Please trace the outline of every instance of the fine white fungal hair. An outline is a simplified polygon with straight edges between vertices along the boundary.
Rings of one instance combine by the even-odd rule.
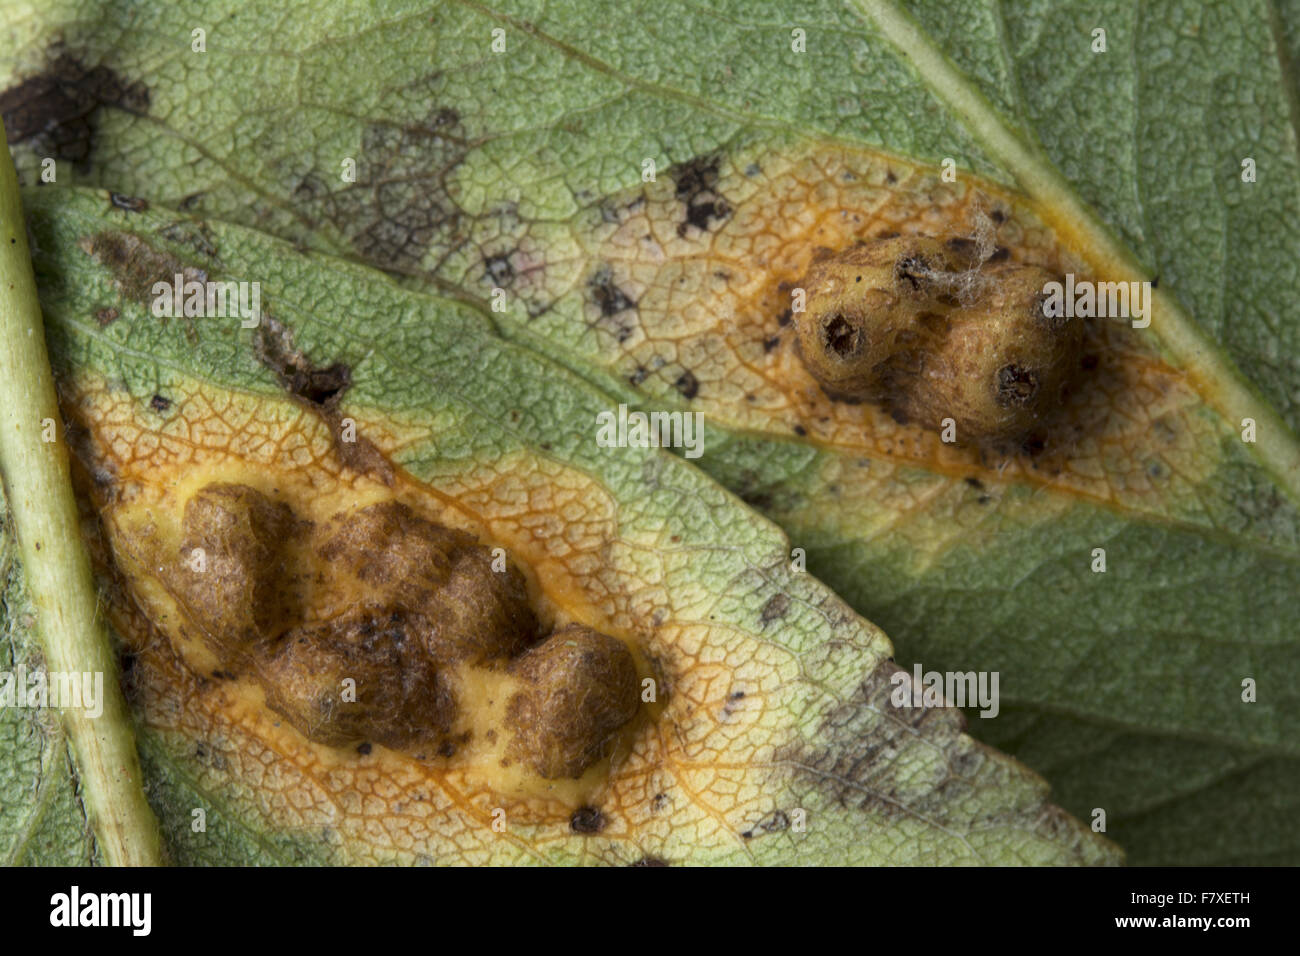
[[[972,264],[967,269],[953,272],[934,270],[923,270],[934,286],[954,296],[963,307],[970,307],[980,300],[988,290],[992,280],[981,272],[984,265],[993,255],[996,248],[997,227],[980,203],[970,215],[971,233],[968,237],[976,245]]]

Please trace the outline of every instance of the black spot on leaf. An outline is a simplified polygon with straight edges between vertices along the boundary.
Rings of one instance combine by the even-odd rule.
[[[574,811],[570,819],[570,828],[573,832],[586,835],[599,833],[604,827],[606,823],[605,817],[599,809],[585,806]]]
[[[723,221],[731,215],[731,206],[717,191],[719,176],[719,156],[707,155],[694,158],[674,168],[675,197],[686,206],[683,220],[678,227],[678,236],[685,236],[691,228],[706,232],[714,221]]]
[[[258,329],[257,344],[258,356],[262,363],[275,372],[286,391],[312,405],[323,407],[336,405],[351,383],[351,368],[343,363],[335,363],[319,368],[300,350],[294,347],[292,333],[275,319],[265,316]]]
[[[496,287],[504,287],[513,280],[515,273],[510,261],[509,253],[502,253],[487,257],[484,261],[484,266],[487,277]]]
[[[48,54],[49,62],[43,71],[27,78],[0,93],[0,111],[11,144],[29,143],[39,152],[84,166],[94,151],[100,111],[106,107],[140,115],[147,111],[150,101],[149,90],[141,83],[129,81],[106,65],[90,65],[71,52],[55,46]]]
[[[635,308],[636,303],[621,289],[616,285],[609,267],[605,266],[598,270],[592,277],[588,284],[592,299],[603,317],[612,317],[623,311]]]
[[[784,617],[790,605],[790,598],[784,593],[777,593],[766,602],[760,614],[760,624],[765,625],[773,621]]]
[[[632,336],[636,326],[636,317],[633,313],[637,303],[615,283],[611,267],[605,264],[598,268],[588,281],[587,286],[591,300],[599,312],[599,316],[595,324],[616,337],[618,342],[623,343]]]

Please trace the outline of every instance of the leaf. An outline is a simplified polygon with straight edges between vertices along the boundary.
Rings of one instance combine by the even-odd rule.
[[[75,865],[101,862],[79,799],[71,756],[62,725],[49,711],[0,707],[0,752],[6,757],[0,767],[0,846],[4,865]],[[0,536],[0,603],[4,634],[0,649],[0,670],[13,674],[21,667],[34,671],[41,658],[28,634],[34,614],[21,579],[14,542],[7,531],[8,509],[2,514],[6,529]]]
[[[499,339],[472,309],[400,288],[372,271],[295,250],[258,232],[151,211],[132,212],[126,229],[106,193],[68,189],[31,192],[28,203],[36,269],[73,446],[100,529],[93,534],[110,621],[123,640],[151,793],[174,859],[181,862],[613,862],[1026,863],[1115,861],[1116,849],[1046,803],[1042,781],[962,734],[960,716],[948,709],[893,707],[889,642],[811,577],[791,570],[784,536],[690,466],[654,448],[612,455],[592,441],[591,426],[607,399],[552,363]],[[194,490],[213,481],[253,483],[315,520],[354,503],[397,497],[421,513],[499,544],[536,575],[545,617],[583,623],[632,642],[661,690],[608,761],[573,781],[504,775],[477,738],[444,761],[370,744],[354,750],[313,742],[265,707],[253,672],[212,669],[181,616],[142,611],[168,607],[155,567],[179,559],[164,543]],[[227,282],[258,275],[264,325],[255,330],[218,317],[161,320],[151,313],[153,282],[176,273]],[[294,354],[318,368],[347,366],[346,387],[331,411],[353,422],[369,457],[342,456],[334,418],[301,391],[290,395],[264,337],[291,336]],[[205,809],[206,831],[191,827],[193,809]],[[463,689],[465,711],[487,706]],[[498,809],[509,823],[504,835],[492,828]]]
[[[275,16],[258,11],[210,29],[210,50],[259,50],[257,83],[243,57],[185,52],[197,10],[148,8],[120,35],[85,25],[75,4],[22,21],[5,112],[34,77],[115,71],[86,119],[62,124],[72,178],[265,230],[302,245],[362,260],[488,311],[493,287],[506,289],[511,310],[492,314],[502,334],[567,366],[618,400],[703,411],[709,420],[701,467],[777,521],[809,555],[809,568],[897,639],[902,661],[940,670],[997,669],[1016,721],[974,721],[972,731],[1022,754],[1059,786],[1078,815],[1102,806],[1135,862],[1237,860],[1240,847],[1293,859],[1295,831],[1272,823],[1295,779],[1296,489],[1300,353],[1288,306],[1296,294],[1296,27],[1291,8],[1264,3],[1200,5],[1174,16],[1097,4],[1012,5],[972,2],[942,5],[661,5],[653,19],[630,18],[598,5],[449,6],[295,24],[292,43],[267,47]],[[809,383],[782,327],[781,283],[796,281],[817,244],[841,244],[874,229],[968,230],[978,208],[1000,211],[1009,255],[1105,278],[1160,278],[1151,329],[1106,328],[1093,338],[1098,367],[1071,421],[1096,443],[990,462],[864,408],[829,402]],[[19,161],[34,182],[44,135],[36,127]],[[1239,178],[1244,155],[1268,172],[1248,187]],[[1240,442],[1241,417],[1262,423],[1257,445]],[[1242,678],[1260,681],[1259,703],[1241,704]],[[950,156],[963,174],[945,185],[935,167]],[[1088,571],[1093,547],[1107,548],[1108,573]],[[505,29],[507,54],[490,53],[491,29]],[[1108,29],[1107,53],[1090,52],[1097,24]],[[792,28],[807,29],[808,54],[791,50]],[[1188,750],[1207,755],[1201,773],[1188,773]],[[345,158],[357,161],[356,183],[339,178]],[[644,159],[656,161],[657,181],[642,183]]]
[[[15,167],[8,161],[7,142],[0,132],[0,290],[0,337],[7,345],[0,355],[0,464],[5,496],[14,506],[8,516],[30,606],[36,609],[41,661],[28,685],[25,654],[17,671],[4,674],[0,706],[47,706],[47,683],[53,688],[59,721],[77,770],[77,796],[104,860],[111,866],[157,866],[161,859],[158,823],[147,801],[130,710],[119,682],[110,635],[100,613],[100,596],[82,537],[80,508],[75,496],[68,447],[56,439],[61,412],[48,349]],[[47,767],[37,778],[51,776]]]

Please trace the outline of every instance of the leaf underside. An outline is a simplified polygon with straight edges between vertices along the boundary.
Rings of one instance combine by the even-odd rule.
[[[1222,382],[1187,375],[1161,341],[1180,309],[1213,346],[1224,377],[1239,376],[1288,428],[1258,438],[1291,449],[1300,423],[1300,325],[1293,321],[1300,194],[1295,72],[1300,26],[1292,5],[1255,2],[1137,12],[1125,3],[1000,4],[905,3],[905,10],[1014,133],[1052,164],[1172,302],[1144,334],[1115,327],[1095,337],[1099,372],[1077,420],[1092,442],[999,460],[950,449],[865,407],[844,408],[809,389],[781,318],[781,282],[796,282],[812,251],[896,228],[970,230],[976,209],[1003,211],[1010,257],[1097,275],[1093,252],[1051,232],[1052,204],[1028,200],[925,74],[849,5],[671,4],[642,19],[594,4],[403,4],[314,15],[260,8],[208,24],[208,53],[189,51],[190,29],[205,22],[201,4],[143,6],[127,24],[108,24],[86,3],[56,3],[14,19],[15,43],[0,62],[7,124],[24,181],[38,182],[42,156],[58,157],[59,183],[29,192],[45,306],[60,370],[78,394],[146,402],[157,388],[233,390],[272,402],[276,388],[233,335],[150,326],[138,303],[102,330],[92,315],[121,296],[75,243],[99,229],[129,229],[224,278],[281,281],[286,321],[321,358],[347,358],[358,372],[349,400],[389,433],[401,467],[430,485],[455,479],[463,461],[492,462],[548,440],[562,420],[575,456],[590,415],[619,401],[706,414],[704,472],[777,523],[808,556],[808,569],[891,637],[900,666],[1000,672],[1004,710],[997,720],[971,719],[970,732],[1044,774],[1062,805],[1084,820],[1105,808],[1109,833],[1136,863],[1296,862],[1297,556],[1300,520],[1282,477],[1263,467],[1219,402]],[[708,501],[690,531],[700,548],[739,541],[753,553],[692,584],[731,606],[748,634],[768,599],[735,576],[752,562],[774,581],[784,566],[781,538],[689,469],[670,462],[675,484]],[[335,269],[219,223],[226,221],[387,271],[412,292],[331,290],[324,310],[291,283],[328,282]],[[847,662],[828,663],[827,698],[793,721],[813,741],[874,670],[883,638],[871,631]],[[50,74],[97,89],[52,138],[37,122],[15,137],[14,112]],[[233,808],[219,842],[191,859],[338,859],[333,829],[322,855],[245,828]],[[536,368],[568,367],[549,422],[528,378],[493,391],[467,372],[501,373],[459,337]],[[211,788],[212,768],[187,769],[164,734],[143,744],[171,811]],[[781,752],[778,765],[818,767],[800,779],[831,806],[888,817],[825,782],[846,776],[836,757]],[[564,458],[630,508],[642,464]],[[454,407],[493,423],[507,407],[532,417],[536,438],[507,440]],[[677,848],[648,842],[634,852],[569,848],[546,858],[672,857]],[[159,215],[132,213],[70,184],[147,197]],[[761,858],[729,817],[735,848],[710,859]],[[630,526],[660,543],[671,508]],[[1005,808],[1034,806],[1023,785],[1003,780]],[[435,455],[404,443],[406,431],[441,434]],[[951,156],[963,175],[944,185],[937,166]],[[791,28],[807,30],[808,53],[791,51]],[[1094,26],[1107,29],[1108,52],[1091,53]],[[1108,572],[1090,572],[1091,551],[1106,548]],[[1259,701],[1242,704],[1242,679],[1258,681]],[[1249,186],[1239,176],[1247,155],[1261,172]],[[507,291],[508,312],[491,311],[492,289]],[[507,53],[489,51],[496,27],[506,30]],[[356,160],[356,182],[341,179],[344,159]],[[643,159],[656,161],[656,181],[643,182]],[[752,804],[758,820],[780,807]]]

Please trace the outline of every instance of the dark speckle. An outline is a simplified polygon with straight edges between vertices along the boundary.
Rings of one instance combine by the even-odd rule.
[[[685,219],[678,226],[678,236],[685,236],[691,227],[701,231],[707,231],[715,220],[722,221],[731,215],[731,207],[716,190],[719,177],[719,158],[714,154],[694,158],[674,169],[673,174],[676,186],[675,195],[686,207]]]
[[[106,106],[142,116],[150,104],[150,92],[143,84],[129,82],[112,68],[102,65],[90,65],[57,45],[48,52],[49,62],[43,71],[27,78],[0,93],[0,112],[11,144],[30,141],[38,152],[44,151],[54,158],[85,165],[94,149],[100,112]]]
[[[635,308],[636,303],[620,288],[614,282],[612,271],[607,264],[596,271],[587,283],[594,303],[604,318],[610,318],[622,312]]]
[[[760,624],[765,625],[786,615],[791,602],[789,597],[784,593],[777,593],[766,602],[760,614]]]
[[[165,412],[170,409],[172,402],[163,396],[155,393],[150,400],[150,407],[155,411],[160,413]]]
[[[1028,406],[1038,392],[1038,374],[1034,371],[1012,363],[998,369],[996,381],[996,401],[1003,408]]]
[[[356,750],[359,755],[364,756],[371,754],[372,750],[372,745],[368,742],[364,742],[356,746]]]
[[[1022,444],[1022,451],[1030,457],[1034,457],[1042,453],[1046,447],[1045,439],[1039,435],[1030,435]]]
[[[693,373],[688,370],[684,370],[674,383],[675,388],[687,399],[693,399],[699,393],[699,386],[698,381]]]
[[[760,830],[765,833],[780,832],[789,829],[790,821],[788,816],[783,810],[776,810],[766,815],[753,827],[741,833],[742,838],[749,840],[758,835]]]
[[[977,243],[973,238],[967,237],[952,237],[945,242],[946,246],[955,253],[962,256],[973,258],[977,249]]]
[[[148,201],[142,198],[128,196],[117,192],[110,192],[110,202],[113,207],[129,212],[136,213],[142,212],[148,209]]]
[[[606,821],[601,811],[596,808],[585,806],[574,811],[570,819],[570,828],[572,832],[588,835],[599,833],[604,828]]]
[[[508,254],[498,254],[486,258],[484,262],[486,274],[496,287],[502,287],[508,284],[514,277],[514,271]]]
[[[795,434],[801,436],[805,436],[808,434],[807,430],[802,424],[796,424],[792,427]]]
[[[668,867],[670,864],[660,858],[648,856],[646,856],[629,865],[633,867]]]
[[[266,315],[258,329],[257,350],[261,362],[275,372],[282,385],[289,393],[317,407],[334,407],[351,384],[351,368],[341,362],[320,368],[294,346],[292,334],[289,329]]]

